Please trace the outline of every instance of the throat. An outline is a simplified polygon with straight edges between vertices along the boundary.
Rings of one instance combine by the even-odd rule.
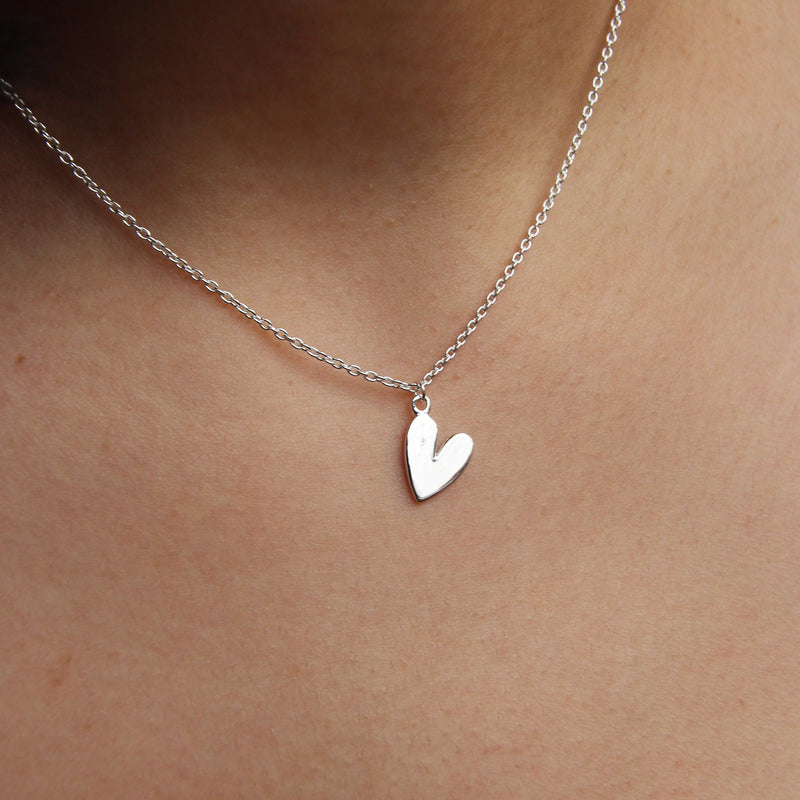
[[[419,176],[435,169],[458,171],[497,162],[516,140],[528,146],[552,124],[553,114],[571,109],[581,93],[613,4],[599,0],[577,5],[513,1],[501,4],[484,0],[466,5],[442,1],[414,5],[398,1],[343,4],[329,0],[312,4],[275,2],[239,4],[211,0],[200,15],[187,3],[112,4],[89,1],[83,15],[63,15],[50,7],[29,16],[30,42],[39,41],[39,79],[64,91],[90,127],[114,114],[118,133],[143,146],[158,144],[157,152],[181,164],[194,153],[225,153],[230,171],[253,163],[271,172],[287,162],[313,175],[321,168],[340,179],[364,169],[377,180]],[[50,33],[45,42],[35,36],[31,19]]]

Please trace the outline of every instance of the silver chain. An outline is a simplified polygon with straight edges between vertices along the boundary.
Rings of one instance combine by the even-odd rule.
[[[548,217],[567,177],[581,143],[599,96],[618,35],[626,5],[625,0],[619,0],[616,4],[595,76],[565,158],[534,222],[495,284],[464,329],[425,375],[419,381],[406,381],[383,375],[331,355],[289,333],[252,309],[173,251],[120,206],[86,171],[36,117],[7,80],[0,77],[0,90],[65,166],[128,227],[155,250],[224,302],[282,341],[320,361],[354,376],[412,393],[419,399],[425,399],[425,389],[453,358],[482,321],[516,272]]]

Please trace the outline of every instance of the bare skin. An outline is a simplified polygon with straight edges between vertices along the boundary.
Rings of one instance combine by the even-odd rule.
[[[530,798],[576,800],[632,798],[796,798],[800,792],[800,245],[798,7],[782,2],[689,4],[632,2],[608,85],[573,173],[527,263],[478,333],[431,388],[432,406],[443,437],[464,429],[475,438],[475,455],[465,475],[442,495],[418,506],[405,488],[400,442],[410,418],[409,396],[338,374],[277,344],[147,250],[71,179],[7,106],[0,107],[0,232],[3,272],[0,402],[0,767],[7,797]],[[604,34],[610,3],[576,3],[380,4],[380,11],[325,3],[272,11],[203,4],[206,12],[141,4],[112,13],[100,7],[74,25],[43,9],[47,59],[19,75],[18,88],[82,164],[154,233],[276,323],[335,354],[397,377],[418,379],[450,343],[510,257],[560,165]]]

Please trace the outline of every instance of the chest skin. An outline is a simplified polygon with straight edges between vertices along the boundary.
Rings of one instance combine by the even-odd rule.
[[[170,305],[153,308],[130,274],[112,274],[90,299],[68,271],[57,292],[28,287],[6,314],[4,351],[3,534],[4,749],[22,797],[44,761],[69,797],[89,792],[139,796],[143,787],[186,798],[228,791],[237,796],[545,797],[667,796],[667,787],[698,785],[697,796],[716,797],[750,783],[783,791],[796,739],[797,582],[796,407],[780,399],[794,391],[781,352],[764,351],[764,335],[741,336],[753,313],[780,329],[782,300],[771,293],[761,305],[701,306],[718,293],[710,286],[687,306],[676,286],[668,319],[662,294],[596,297],[573,328],[569,320],[517,348],[510,317],[474,347],[474,359],[509,348],[478,392],[464,370],[434,396],[443,437],[464,429],[476,440],[473,459],[459,480],[428,502],[415,504],[405,482],[401,440],[411,415],[405,400],[314,371],[233,321],[222,304],[201,308],[193,286],[158,276]],[[786,770],[768,778],[759,770],[765,761]],[[117,324],[132,313],[142,324]],[[59,318],[57,329],[36,322]]]
[[[463,430],[475,440],[470,464],[454,484],[421,505],[408,492],[403,452],[410,397],[343,376],[272,341],[77,201],[68,201],[59,225],[43,212],[53,200],[25,145],[18,144],[4,210],[5,283],[0,350],[0,766],[9,796],[408,798],[794,798],[800,785],[800,680],[796,669],[800,508],[797,236],[785,210],[796,207],[791,123],[731,91],[701,117],[667,112],[690,106],[687,94],[645,114],[623,137],[609,119],[603,134],[618,144],[613,159],[593,150],[593,168],[570,178],[570,196],[538,245],[536,274],[520,275],[482,330],[433,386],[432,409],[441,440]],[[292,276],[298,322],[341,333],[344,351],[364,353],[363,363],[412,370],[437,334],[421,323],[405,328],[409,308],[388,293],[383,317],[325,305],[314,270]],[[456,307],[482,283],[483,277],[446,275]],[[383,268],[407,294],[403,261],[386,246]],[[751,199],[767,172],[774,192],[754,207]],[[718,140],[719,123],[735,119],[740,136]],[[348,286],[355,308],[364,300],[356,283]],[[457,308],[441,323],[459,329]],[[288,232],[287,253],[304,249]]]

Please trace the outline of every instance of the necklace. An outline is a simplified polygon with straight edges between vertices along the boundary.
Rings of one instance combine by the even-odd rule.
[[[142,240],[214,295],[279,340],[321,362],[355,377],[411,393],[414,417],[406,433],[405,455],[409,484],[416,501],[428,499],[448,486],[462,474],[472,456],[473,440],[466,432],[453,435],[437,452],[436,447],[438,427],[429,413],[430,405],[427,389],[472,335],[507,285],[548,218],[580,146],[606,75],[626,6],[625,0],[617,0],[609,28],[588,96],[564,160],[533,224],[483,302],[452,344],[421,379],[414,381],[401,380],[369,370],[329,354],[289,333],[252,309],[173,251],[121,207],[86,171],[36,117],[9,82],[0,77],[0,91],[78,180]]]

